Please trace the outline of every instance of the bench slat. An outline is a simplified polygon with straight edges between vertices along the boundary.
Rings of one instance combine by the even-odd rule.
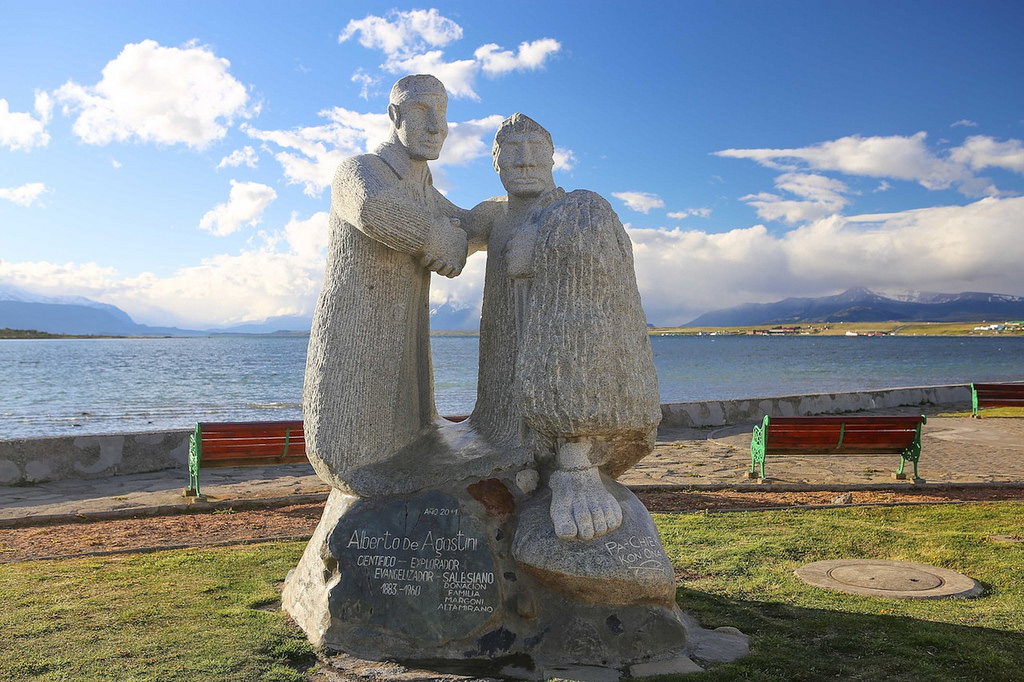
[[[203,468],[223,468],[241,466],[256,466],[307,462],[308,460],[304,454],[300,455],[292,455],[290,454],[286,457],[238,457],[228,460],[214,459],[204,462]]]
[[[238,458],[246,456],[273,457],[285,455],[284,441],[276,443],[254,443],[222,444],[215,448],[204,443],[200,462],[200,466],[205,466],[205,462],[214,459],[225,459]],[[306,455],[305,448],[302,442],[296,443],[292,442],[288,444],[287,455]]]

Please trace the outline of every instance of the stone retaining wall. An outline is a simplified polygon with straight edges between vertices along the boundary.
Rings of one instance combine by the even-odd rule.
[[[172,468],[187,468],[188,444],[191,431],[158,431],[148,432],[20,439],[0,441],[0,485],[23,485],[52,480],[101,478],[109,476],[149,472]]]
[[[662,405],[662,427],[692,427],[719,426],[760,422],[764,415],[785,416],[833,414],[919,405],[962,405],[968,411],[972,402],[970,385],[947,385],[942,386],[914,387],[840,393],[830,393],[731,400],[667,403]]]
[[[24,485],[51,480],[97,478],[187,467],[188,439],[192,431],[159,431],[122,434],[0,440],[0,485]],[[668,403],[662,405],[663,426],[668,428],[715,426],[759,422],[764,415],[800,415],[829,414],[919,405],[962,405],[969,410],[971,397],[969,385],[952,385],[837,393],[711,401]]]

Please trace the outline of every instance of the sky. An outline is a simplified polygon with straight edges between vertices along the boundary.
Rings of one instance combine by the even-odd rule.
[[[649,323],[680,325],[709,310],[794,296],[825,296],[860,285],[883,293],[980,291],[1024,296],[1024,87],[1024,2],[746,0],[445,2],[408,5],[391,2],[51,1],[0,0],[0,284],[47,296],[81,296],[118,306],[142,324],[204,329],[313,313],[324,265],[331,178],[340,159],[374,149],[388,134],[387,99],[392,83],[408,73],[434,73],[449,89],[449,138],[432,169],[436,187],[465,209],[503,192],[489,154],[499,121],[519,110],[550,130],[556,147],[555,181],[563,188],[597,191],[614,206],[633,243],[637,278]],[[433,276],[430,304],[479,308],[485,258],[477,253],[456,280]]]

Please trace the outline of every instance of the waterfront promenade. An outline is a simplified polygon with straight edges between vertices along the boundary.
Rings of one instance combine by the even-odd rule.
[[[962,405],[886,408],[883,413],[927,414],[919,471],[925,482],[915,487],[959,485],[1024,484],[1024,418],[983,418],[945,417],[937,415],[963,409]],[[62,518],[82,516],[100,518],[171,512],[188,508],[189,502],[181,495],[187,481],[187,472],[179,467],[155,472],[83,480],[68,479],[27,486],[0,486],[0,526],[42,521],[45,517]],[[766,485],[744,478],[750,466],[751,422],[729,426],[661,429],[655,451],[619,479],[636,490],[723,489],[766,489]],[[202,470],[202,488],[207,501],[192,504],[193,509],[218,508],[311,502],[325,499],[328,489],[307,464],[281,466]],[[911,481],[894,481],[892,474],[900,462],[898,457],[820,457],[768,458],[769,490],[818,490],[903,489],[915,486]]]

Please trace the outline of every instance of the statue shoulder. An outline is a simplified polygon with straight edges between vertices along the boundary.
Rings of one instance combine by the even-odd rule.
[[[545,211],[543,217],[544,222],[553,221],[563,224],[572,224],[591,229],[599,229],[603,227],[617,228],[621,229],[621,222],[609,202],[597,193],[589,190],[578,189],[565,194],[565,196],[551,204]],[[587,216],[587,220],[581,220],[581,216]]]
[[[486,199],[472,208],[470,212],[470,219],[478,221],[491,222],[505,214],[507,207],[507,197],[503,195]]]
[[[615,213],[610,203],[603,197],[599,194],[590,190],[582,189],[576,189],[566,195],[566,200],[570,200],[576,205],[583,208],[605,212]]]
[[[388,171],[388,167],[384,160],[376,154],[368,153],[345,158],[337,166],[335,173],[335,179],[342,179],[356,177],[376,176],[381,175]]]
[[[469,243],[470,252],[486,249],[490,233],[495,223],[505,215],[507,207],[507,196],[499,196],[484,200],[471,209],[463,220],[462,228],[466,231]]]

